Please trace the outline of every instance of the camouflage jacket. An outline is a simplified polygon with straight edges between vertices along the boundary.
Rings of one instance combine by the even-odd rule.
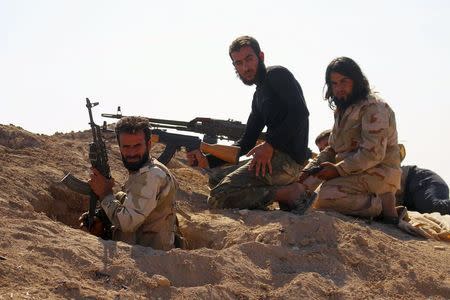
[[[372,175],[383,178],[383,182],[397,189],[400,187],[401,172],[400,165],[400,158],[395,117],[394,113],[387,103],[380,99],[374,96],[370,96],[367,100],[355,104],[348,107],[341,115],[337,110],[335,113],[335,122],[329,140],[329,146],[323,150],[313,162],[312,164],[319,164],[325,161],[336,163],[339,174],[344,176],[366,172]]]
[[[174,204],[177,183],[167,168],[156,160],[152,159],[138,171],[130,174],[128,180],[124,185],[122,191],[114,195],[110,194],[102,200],[101,205],[114,226],[113,237],[114,240],[120,240],[132,244],[137,244],[163,250],[168,250],[172,248],[174,243],[175,219],[176,218]]]

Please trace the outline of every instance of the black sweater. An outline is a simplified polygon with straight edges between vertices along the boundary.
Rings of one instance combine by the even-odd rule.
[[[252,104],[252,109],[248,119],[245,132],[241,139],[234,144],[241,147],[240,156],[244,155],[256,145],[257,139],[265,126],[267,126],[266,140],[275,149],[286,153],[299,164],[303,164],[310,156],[310,151],[308,148],[309,118],[309,112],[306,105],[300,84],[286,68],[279,66],[267,67],[266,75],[258,81]],[[220,166],[223,162],[211,156],[208,156],[210,167]]]

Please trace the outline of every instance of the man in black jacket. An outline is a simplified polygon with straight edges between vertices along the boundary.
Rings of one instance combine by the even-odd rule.
[[[281,207],[288,210],[296,209],[302,212],[309,206],[313,198],[297,180],[303,166],[311,154],[308,148],[309,114],[300,85],[289,70],[281,66],[265,67],[264,62],[264,55],[258,43],[254,38],[247,36],[242,36],[233,41],[229,49],[229,54],[238,76],[246,85],[256,85],[256,90],[254,94],[250,113],[244,135],[235,145],[241,147],[240,156],[245,155],[253,157],[249,162],[226,176],[220,183],[211,190],[208,204],[215,208],[234,208],[263,209],[274,201],[278,201]],[[216,167],[224,163],[211,156],[206,157],[199,151],[188,153],[188,160],[192,165],[195,160],[200,167]],[[266,139],[263,143],[256,145],[257,139],[265,126],[267,126]]]

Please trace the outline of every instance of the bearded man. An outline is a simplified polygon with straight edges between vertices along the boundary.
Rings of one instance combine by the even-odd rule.
[[[401,171],[400,166],[400,153],[398,143],[395,116],[389,105],[372,92],[368,81],[357,64],[352,59],[345,57],[340,57],[335,59],[328,65],[325,76],[326,86],[325,98],[334,112],[335,121],[328,141],[329,145],[305,169],[319,165],[323,168],[314,176],[324,181],[321,186],[314,207],[322,209],[331,209],[345,214],[368,217],[376,217],[381,215],[383,220],[389,223],[398,223],[397,212],[395,208],[395,192],[400,186]],[[300,178],[301,183],[307,177],[307,173],[303,173]]]
[[[166,167],[155,159],[150,157],[149,153],[151,146],[151,133],[147,119],[139,117],[123,117],[117,124],[115,129],[123,163],[129,173],[129,177],[123,187],[123,191],[113,195],[114,180],[105,178],[99,171],[93,168],[89,183],[93,191],[99,198],[101,206],[112,225],[112,239],[162,250],[168,250],[174,247],[175,234],[177,230],[174,203],[177,184],[174,177]]]
[[[289,70],[280,66],[266,67],[264,63],[264,54],[261,50],[258,42],[251,36],[241,36],[234,40],[229,47],[229,54],[236,73],[243,83],[250,86],[256,84],[256,90],[254,94],[245,132],[242,137],[235,145],[241,147],[240,155],[252,156],[251,160],[224,177],[211,191],[207,203],[214,208],[264,209],[276,200],[284,210],[294,210],[299,213],[303,213],[311,201],[312,197],[306,194],[303,185],[297,182],[302,167],[310,156],[311,152],[308,148],[309,114],[300,85]],[[192,166],[196,161],[199,166],[206,168],[214,168],[224,163],[213,156],[204,156],[199,150],[188,153],[188,159]],[[256,145],[257,139],[265,126],[267,126],[266,139],[263,143]]]
[[[447,183],[438,174],[431,170],[418,167],[414,165],[402,165],[401,187],[396,193],[396,206],[404,206],[410,211],[416,211],[422,213],[427,213],[438,212],[442,214],[450,214],[450,208],[449,189]],[[319,149],[321,151],[329,145],[328,142],[331,130],[325,130],[317,136],[315,143]],[[402,160],[406,154],[406,153],[403,145],[399,144],[400,148],[400,156]]]

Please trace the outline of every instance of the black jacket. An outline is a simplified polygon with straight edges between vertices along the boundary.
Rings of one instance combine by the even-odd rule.
[[[253,98],[252,105],[252,109],[248,119],[245,132],[241,139],[234,144],[241,147],[240,156],[244,155],[256,145],[257,139],[265,126],[267,126],[266,141],[272,145],[275,149],[286,153],[299,164],[303,164],[310,156],[310,151],[308,148],[309,120],[308,121],[309,114],[300,84],[286,68],[279,66],[267,67],[267,69],[264,77],[259,79]],[[223,164],[213,157],[208,156],[210,167],[214,167]]]

